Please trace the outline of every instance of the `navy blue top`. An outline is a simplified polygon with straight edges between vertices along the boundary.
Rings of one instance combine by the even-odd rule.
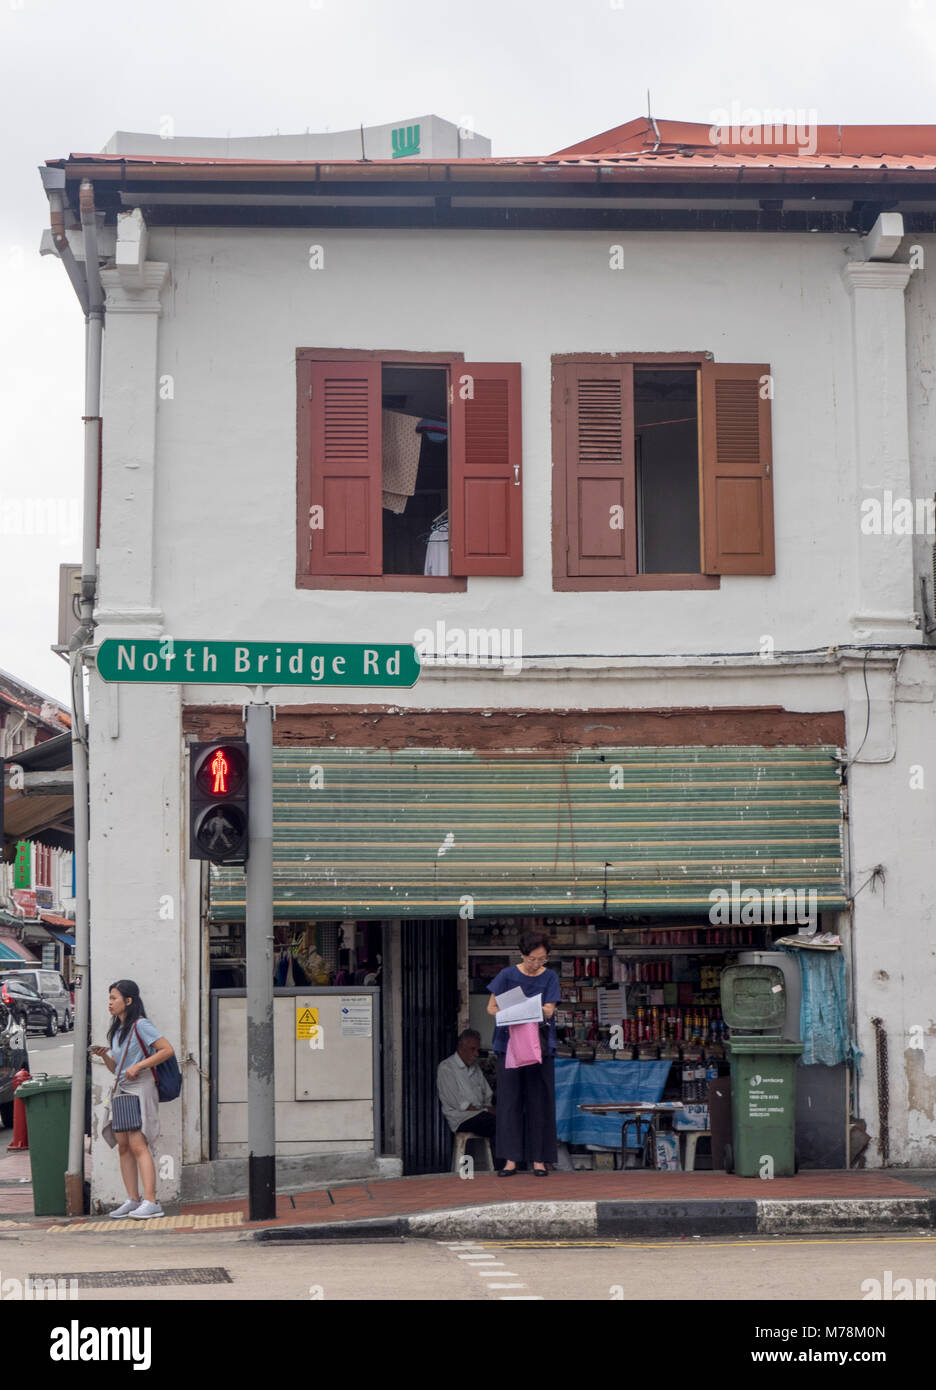
[[[495,995],[503,994],[519,985],[527,996],[542,994],[542,1003],[559,1003],[561,999],[560,981],[555,972],[547,968],[539,976],[532,977],[523,973],[517,965],[511,965],[501,970],[488,986],[488,991]],[[510,1028],[495,1026],[493,1038],[493,1051],[506,1055]],[[549,1034],[548,1049],[551,1056],[556,1054],[556,1026],[554,1013],[549,1022]]]

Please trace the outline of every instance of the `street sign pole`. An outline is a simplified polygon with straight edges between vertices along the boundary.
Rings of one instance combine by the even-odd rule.
[[[249,751],[248,785],[250,805],[248,851],[246,870],[246,1008],[249,1219],[253,1222],[276,1219],[274,1046],[273,915],[273,816],[272,705],[259,702],[263,691],[258,687],[257,702],[246,706],[246,735]]]

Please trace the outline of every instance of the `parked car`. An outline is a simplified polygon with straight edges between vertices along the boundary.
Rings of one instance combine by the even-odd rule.
[[[15,975],[11,974],[0,977],[0,1002],[7,1006],[15,1018],[24,1028],[41,1027],[47,1036],[54,1037],[58,1032],[58,1014],[54,1004],[41,996],[27,981],[21,980]]]
[[[70,1031],[73,1025],[74,1013],[73,996],[60,971],[41,968],[15,967],[0,974],[0,982],[9,978],[13,978],[23,981],[44,999],[53,1005],[56,1011],[58,1026],[63,1031]]]
[[[14,1078],[21,1069],[29,1069],[25,1027],[18,1020],[9,1005],[0,1002],[0,1124],[7,1128],[12,1128],[13,1122]]]

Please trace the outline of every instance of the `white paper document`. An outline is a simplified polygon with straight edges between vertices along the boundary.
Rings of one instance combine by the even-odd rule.
[[[509,1026],[520,1023],[539,1022],[543,1020],[542,1003],[542,995],[526,996],[521,987],[517,986],[495,998],[499,1008],[495,1021],[497,1026]]]

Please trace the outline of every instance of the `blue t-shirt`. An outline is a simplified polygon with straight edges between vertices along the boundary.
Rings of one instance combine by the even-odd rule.
[[[489,993],[500,995],[519,985],[527,996],[542,994],[542,1003],[559,1003],[561,999],[560,981],[555,972],[547,968],[539,976],[532,977],[525,974],[515,964],[501,970],[488,986]],[[493,1049],[496,1053],[506,1054],[510,1029],[494,1026]],[[553,1056],[556,1050],[556,1033],[555,1012],[549,1022],[548,1051]]]
[[[127,1043],[127,1037],[121,1038],[122,1030],[119,1026],[108,1052],[115,1062],[115,1079],[119,1079],[131,1066],[152,1054],[153,1045],[162,1034],[148,1018],[142,1017],[136,1020],[136,1029],[147,1048],[145,1054],[141,1048],[136,1033],[131,1024],[129,1044],[121,1067],[124,1048]]]

